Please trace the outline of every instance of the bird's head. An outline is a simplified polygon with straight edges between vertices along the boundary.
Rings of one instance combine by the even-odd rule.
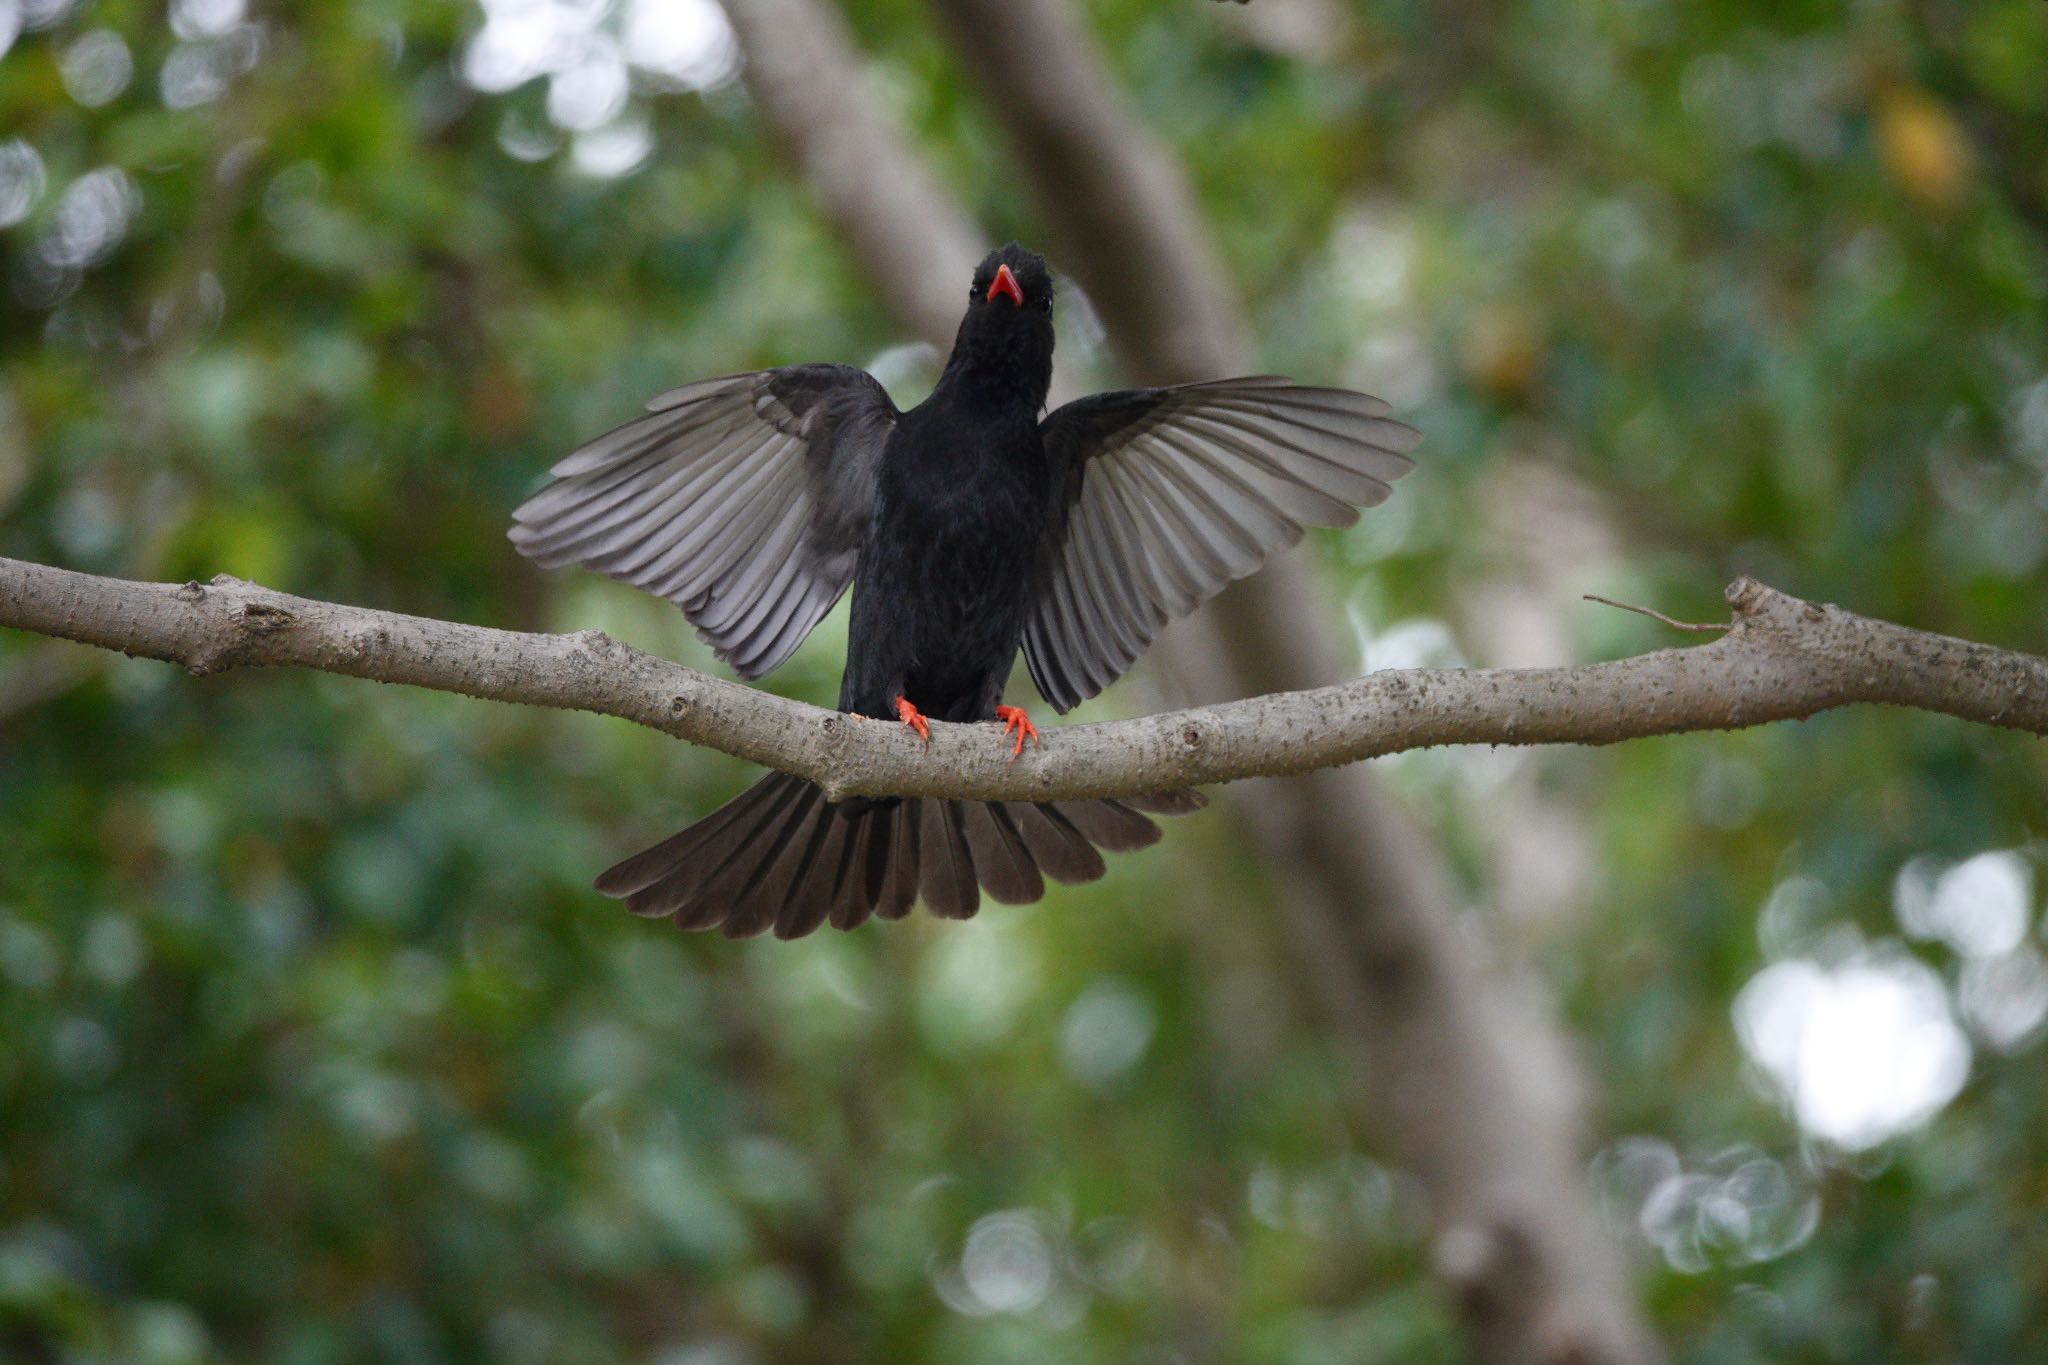
[[[1050,379],[1054,341],[1052,314],[1054,288],[1052,275],[1042,257],[1014,242],[989,253],[977,267],[970,286],[968,306],[947,368],[976,390],[990,396],[1011,391],[1022,394],[1033,411],[1042,402]]]
[[[976,269],[970,288],[969,313],[988,312],[1015,317],[1040,317],[1049,321],[1053,302],[1053,283],[1051,274],[1043,258],[1019,244],[1013,242],[989,253]]]

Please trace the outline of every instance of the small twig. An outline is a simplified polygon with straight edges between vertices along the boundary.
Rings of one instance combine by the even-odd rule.
[[[1583,600],[1602,604],[1649,617],[1677,630],[1692,632],[1717,632],[1732,629],[1733,622],[1709,623],[1695,623],[1680,621],[1650,607],[1626,603],[1595,594],[1583,594]]]

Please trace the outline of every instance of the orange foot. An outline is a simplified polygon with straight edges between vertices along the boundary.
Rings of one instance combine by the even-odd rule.
[[[995,709],[997,719],[1004,723],[1004,737],[1009,736],[1014,730],[1015,742],[1010,761],[1014,762],[1021,754],[1026,738],[1042,747],[1037,729],[1022,708],[999,704]]]
[[[913,729],[924,741],[928,748],[931,734],[926,719],[915,705],[899,695],[895,700],[895,707],[899,720]]]

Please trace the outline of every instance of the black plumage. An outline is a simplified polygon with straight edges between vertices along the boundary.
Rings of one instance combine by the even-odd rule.
[[[1012,243],[980,263],[950,358],[927,400],[902,413],[865,371],[830,363],[790,366],[686,384],[651,401],[649,411],[558,462],[551,481],[517,510],[511,536],[522,552],[548,566],[579,563],[675,601],[718,655],[749,679],[781,665],[851,582],[854,594],[839,709],[883,720],[994,721],[1019,647],[1043,696],[1063,712],[1120,677],[1162,627],[1301,538],[1305,525],[1346,525],[1387,496],[1418,436],[1375,398],[1263,376],[1092,395],[1041,416],[1051,377],[1053,281],[1040,257]],[[1160,838],[1150,816],[1195,810],[1203,799],[1190,790],[1119,801],[1024,803],[856,799],[834,804],[803,780],[773,773],[705,819],[599,875],[597,887],[639,913],[737,937],[772,930],[783,938],[905,915],[920,896],[938,917],[967,918],[984,892],[1005,904],[1037,900],[1047,879],[1076,883],[1103,875],[1102,853],[1140,848]]]

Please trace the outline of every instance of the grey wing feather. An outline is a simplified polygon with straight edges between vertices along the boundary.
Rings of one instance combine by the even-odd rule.
[[[649,401],[647,414],[596,438],[554,465],[550,482],[517,509],[510,537],[521,552],[549,568],[578,563],[674,601],[715,651],[743,677],[756,678],[782,664],[846,589],[866,537],[881,453],[898,413],[877,381],[860,369],[841,365],[798,365],[710,379],[680,386]]]
[[[1347,526],[1391,493],[1390,484],[1414,467],[1408,455],[1420,438],[1416,430],[1390,418],[1383,401],[1347,390],[1301,387],[1276,376],[1255,376],[1182,386],[1103,393],[1068,404],[1045,417],[1041,430],[1057,482],[1055,515],[1042,549],[1023,637],[1026,660],[1041,694],[1062,712],[1104,689],[1129,667],[1161,628],[1300,540],[1306,525]]]

